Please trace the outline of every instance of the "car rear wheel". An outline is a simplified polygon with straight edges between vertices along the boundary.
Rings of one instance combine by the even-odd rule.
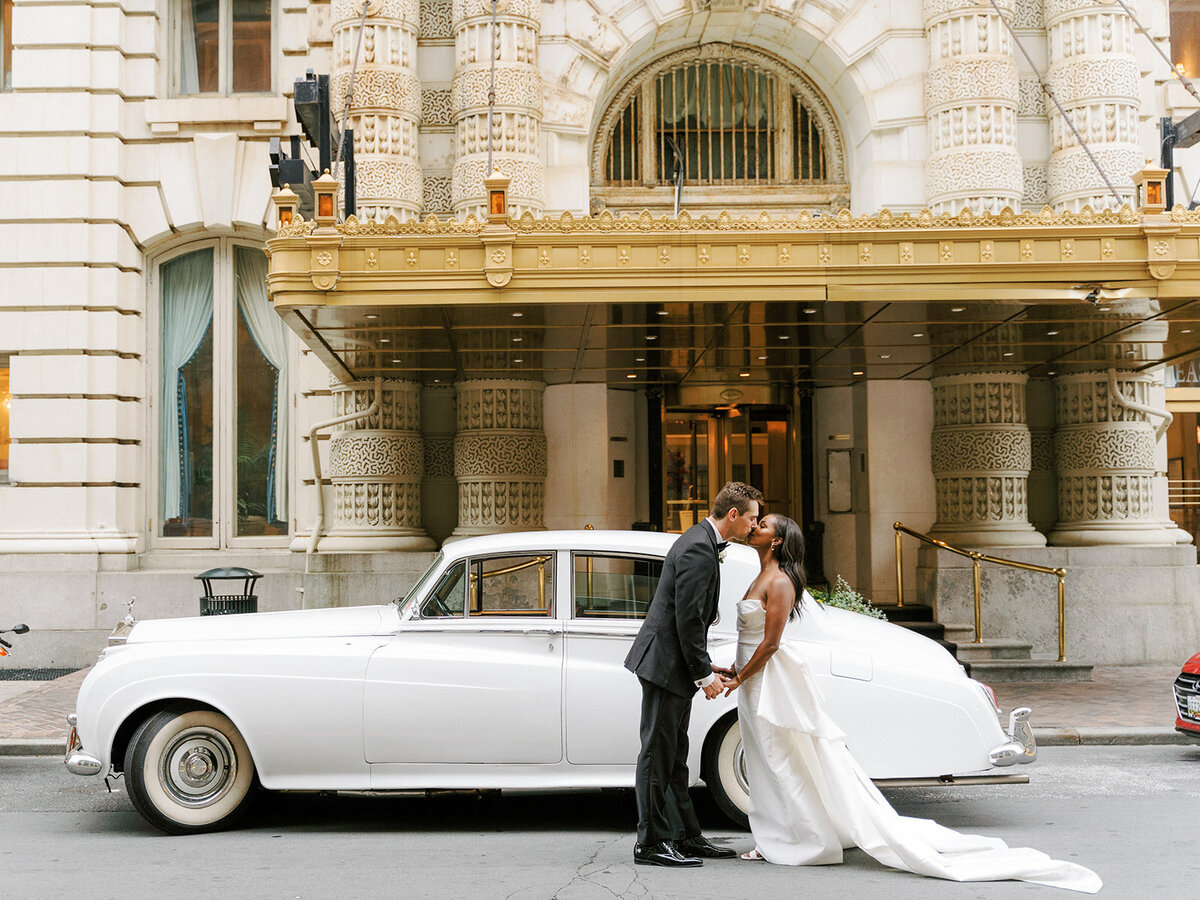
[[[170,834],[200,833],[228,827],[244,809],[254,783],[254,767],[247,744],[234,724],[222,713],[206,709],[181,710],[173,709],[159,712],[146,720],[135,732],[126,753],[124,772],[131,801],[140,814],[152,824]]]
[[[739,723],[736,713],[731,713],[717,722],[706,739],[702,759],[702,772],[704,780],[717,807],[736,824],[748,830],[749,789]]]

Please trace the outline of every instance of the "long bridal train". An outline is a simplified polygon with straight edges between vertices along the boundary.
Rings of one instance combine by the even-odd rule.
[[[1014,879],[1090,893],[1098,892],[1103,882],[1093,871],[1076,864],[1056,860],[1031,848],[1009,848],[1001,839],[957,833],[930,820],[899,816],[874,785],[849,752],[843,732],[822,710],[823,697],[806,660],[789,642],[786,630],[779,648],[763,669],[740,688],[738,705],[750,791],[750,820],[758,851],[770,862],[785,865],[840,864],[843,848],[858,846],[884,865],[924,875],[964,882]],[[748,597],[739,603],[739,669],[762,640],[766,614],[759,600]],[[803,615],[822,615],[819,606],[807,602]]]

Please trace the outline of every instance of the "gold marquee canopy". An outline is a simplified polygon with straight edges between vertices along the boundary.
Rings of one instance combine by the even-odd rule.
[[[625,215],[510,217],[504,213],[503,179],[489,179],[494,212],[486,219],[365,222],[335,220],[332,199],[311,222],[297,218],[285,195],[277,198],[280,227],[268,246],[268,288],[277,312],[343,382],[380,375],[443,383],[474,377],[536,378],[550,383],[579,382],[686,384],[845,384],[863,378],[917,378],[994,364],[1036,375],[1116,366],[1141,370],[1200,352],[1200,212],[1146,206],[1107,211],[934,215],[928,211],[912,214],[761,216]]]

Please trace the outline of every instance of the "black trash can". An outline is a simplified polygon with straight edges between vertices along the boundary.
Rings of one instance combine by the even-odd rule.
[[[245,568],[237,567],[223,567],[210,570],[194,577],[203,582],[204,592],[200,599],[200,616],[248,613],[257,612],[257,597],[253,592],[256,581],[260,578],[261,574]],[[223,582],[241,581],[241,593],[224,592],[215,594],[212,581]],[[225,588],[233,589],[235,585],[218,584],[218,590]]]

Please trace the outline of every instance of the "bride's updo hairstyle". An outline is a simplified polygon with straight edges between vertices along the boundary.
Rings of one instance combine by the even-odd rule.
[[[775,514],[771,514],[774,525],[774,536],[781,539],[780,545],[773,550],[780,568],[791,580],[795,588],[796,597],[793,608],[789,614],[789,619],[798,619],[801,612],[801,606],[806,585],[806,577],[804,566],[805,546],[802,529],[795,521],[787,517]]]

